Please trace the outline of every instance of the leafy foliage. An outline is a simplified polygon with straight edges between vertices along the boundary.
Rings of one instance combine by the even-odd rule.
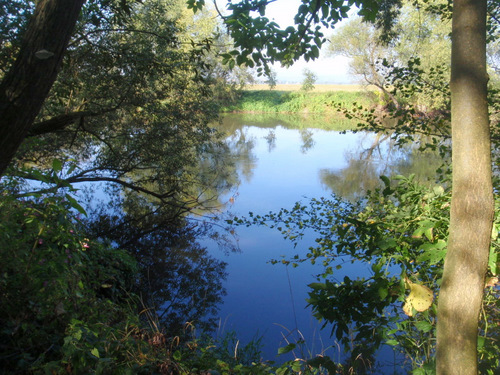
[[[90,336],[82,340],[90,340],[85,345],[91,345],[104,354],[106,338],[134,321],[129,321],[133,311],[134,297],[130,294],[137,268],[132,258],[123,251],[107,247],[95,241],[89,240],[82,231],[77,216],[71,213],[74,208],[72,201],[65,198],[45,196],[36,199],[16,200],[3,194],[0,201],[1,225],[0,250],[4,267],[0,284],[2,303],[0,311],[2,343],[1,360],[3,369],[27,371],[34,368],[63,366],[60,362],[63,355],[77,370],[76,356],[75,348],[66,335],[77,326],[86,328]],[[86,359],[91,358],[90,349]]]
[[[351,0],[344,4],[328,1],[319,1],[303,0],[294,19],[294,25],[283,29],[276,23],[265,16],[267,5],[272,1],[262,0],[245,0],[236,3],[228,2],[229,15],[223,16],[225,25],[234,41],[235,49],[222,55],[225,63],[231,68],[237,65],[246,65],[250,67],[256,67],[259,74],[269,74],[270,70],[269,64],[280,61],[285,66],[291,65],[302,56],[307,61],[318,58],[320,49],[326,41],[320,25],[327,27],[332,27],[338,22],[348,16],[348,11],[352,8],[357,7],[360,16],[378,23],[383,29],[389,32],[394,14],[398,13],[399,0],[371,1],[357,1]],[[191,1],[187,4],[196,11],[204,6],[204,0],[198,1]]]
[[[61,165],[57,172],[58,177],[48,189],[54,191],[69,184],[85,187],[87,203],[95,204],[95,196],[106,194],[111,202],[107,209],[114,211],[111,216],[123,216],[112,221],[118,227],[126,221],[134,236],[145,235],[169,227],[174,231],[185,225],[185,215],[190,212],[201,215],[208,210],[220,207],[217,196],[232,187],[238,180],[230,161],[229,151],[209,124],[218,120],[217,95],[225,93],[222,87],[232,77],[224,76],[213,50],[212,36],[216,25],[211,14],[198,15],[195,21],[181,1],[146,1],[141,3],[124,1],[88,2],[73,37],[63,66],[51,94],[9,174],[28,181],[39,179],[36,169],[49,172],[53,158],[60,160]],[[102,222],[106,222],[109,212],[102,212]],[[106,188],[94,187],[100,182],[106,183]],[[96,236],[106,236],[101,230]],[[11,14],[13,19],[21,15]]]
[[[440,69],[449,74],[451,44],[450,40],[451,24],[443,15],[428,9],[437,4],[442,4],[442,1],[428,1],[423,4],[417,4],[405,1],[399,15],[394,20],[393,28],[394,32],[390,40],[382,40],[383,31],[370,22],[364,22],[360,17],[351,19],[344,25],[335,31],[329,39],[327,53],[334,55],[342,55],[350,58],[350,71],[363,82],[377,87],[384,96],[384,105],[386,101],[396,106],[407,104],[409,98],[401,97],[390,91],[395,87],[387,78],[390,73],[390,66],[404,67],[408,65],[408,61],[418,57],[420,64],[422,79],[426,80],[426,87],[431,88],[437,82],[434,77],[429,77],[428,72],[432,69]],[[424,111],[428,108],[436,108],[435,102],[441,98],[421,92],[410,99]],[[415,85],[424,88],[419,83]]]
[[[333,116],[337,115],[334,103],[341,105],[347,109],[351,107],[353,103],[362,104],[368,107],[371,102],[369,95],[361,92],[335,91],[322,93],[318,92],[309,92],[307,96],[303,95],[299,92],[295,92],[270,90],[263,91],[255,90],[246,90],[241,93],[241,97],[236,103],[224,108],[225,111],[242,112],[275,113],[320,113]],[[357,124],[353,122],[351,128],[355,128]],[[339,121],[343,119],[339,118]]]

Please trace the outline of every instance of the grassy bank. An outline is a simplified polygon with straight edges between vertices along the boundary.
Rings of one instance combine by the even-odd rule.
[[[316,113],[321,114],[337,112],[336,104],[341,104],[343,107],[350,108],[356,103],[365,106],[373,105],[375,95],[370,91],[363,91],[362,87],[357,85],[317,85],[314,91],[306,92],[300,90],[300,85],[278,85],[274,90],[264,89],[259,90],[260,86],[252,86],[250,89],[242,91],[238,101],[222,109],[225,112],[284,113]]]

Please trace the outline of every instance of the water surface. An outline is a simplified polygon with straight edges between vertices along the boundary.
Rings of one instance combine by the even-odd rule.
[[[356,133],[325,129],[345,129],[345,123],[329,123],[322,126],[317,120],[311,121],[312,127],[308,126],[308,119],[291,121],[268,118],[232,115],[227,117],[219,128],[227,134],[227,142],[236,154],[237,170],[240,182],[237,189],[221,198],[230,214],[243,216],[251,212],[262,214],[282,208],[291,208],[297,200],[306,203],[311,198],[326,197],[334,193],[351,200],[359,197],[367,190],[379,187],[379,175],[407,174],[414,171],[422,178],[433,172],[440,161],[432,155],[418,155],[413,147],[399,151],[386,137],[370,133]],[[263,336],[263,359],[275,360],[278,348],[303,337],[312,354],[318,354],[324,351],[336,360],[340,360],[340,348],[330,334],[331,327],[320,330],[321,326],[311,314],[306,302],[309,283],[316,281],[315,275],[321,272],[321,265],[313,266],[305,263],[296,268],[280,264],[272,265],[268,260],[296,254],[304,254],[314,237],[306,238],[296,249],[275,230],[258,226],[245,227],[239,226],[236,234],[241,252],[224,255],[216,245],[209,242],[205,243],[213,255],[228,262],[227,295],[219,313],[221,324],[219,335],[235,329],[242,346],[256,336]],[[369,274],[369,269],[355,265],[342,268],[334,277],[340,280],[347,274],[352,277]],[[390,360],[386,353],[384,360]]]

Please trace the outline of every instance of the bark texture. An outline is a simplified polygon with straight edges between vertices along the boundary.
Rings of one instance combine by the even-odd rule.
[[[5,170],[25,137],[39,112],[55,80],[70,38],[85,0],[40,0],[37,5],[23,38],[19,53],[15,62],[0,84],[0,176],[4,174]]]
[[[438,305],[437,344],[437,374],[477,374],[477,343],[479,315],[482,302],[490,245],[494,208],[491,168],[490,139],[487,98],[486,47],[486,0],[454,0],[453,5],[452,36],[451,98],[452,102],[452,131],[453,153],[452,157],[453,179],[449,241]]]

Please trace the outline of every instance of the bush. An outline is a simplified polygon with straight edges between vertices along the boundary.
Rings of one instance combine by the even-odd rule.
[[[0,323],[2,327],[0,334],[0,365],[4,371],[15,373],[38,370],[47,367],[51,369],[93,367],[95,361],[110,349],[109,338],[118,336],[125,326],[139,323],[134,308],[137,300],[128,292],[133,285],[136,266],[132,258],[125,252],[86,238],[74,212],[71,201],[61,197],[19,200],[3,195],[0,199],[0,254],[3,266],[0,282],[2,301],[0,308]],[[85,354],[80,353],[83,344]]]

